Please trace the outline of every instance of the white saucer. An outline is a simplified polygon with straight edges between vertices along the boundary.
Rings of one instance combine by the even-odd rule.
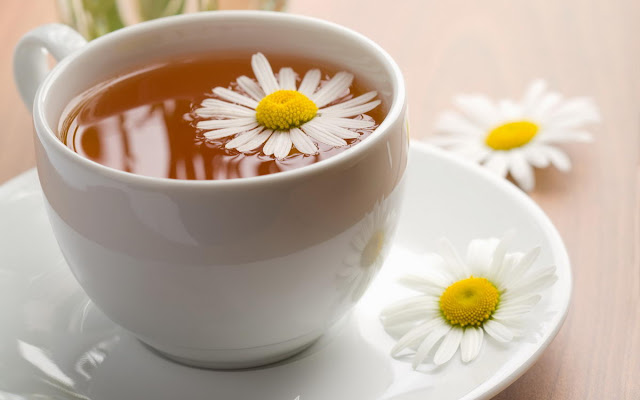
[[[515,380],[535,362],[559,330],[567,311],[571,290],[571,273],[567,254],[558,233],[544,214],[529,198],[509,183],[426,145],[414,143],[412,147],[405,203],[395,244],[382,272],[351,315],[312,347],[289,360],[262,368],[239,371],[215,371],[191,368],[170,362],[157,355],[111,322],[89,301],[70,273],[58,249],[43,208],[42,196],[36,174],[33,170],[17,177],[0,188],[0,399],[28,399],[157,400],[193,399],[222,400],[292,400],[483,399],[490,398]],[[556,265],[559,279],[531,315],[539,329],[529,337],[504,345],[487,340],[477,360],[469,364],[462,364],[458,353],[451,362],[441,367],[412,371],[409,361],[390,358],[389,351],[395,342],[383,329],[378,319],[379,311],[396,299],[410,295],[393,282],[418,254],[432,249],[439,237],[446,236],[460,249],[464,249],[468,241],[477,237],[499,236],[512,228],[517,230],[514,250],[526,250],[539,244],[543,247],[537,266]]]

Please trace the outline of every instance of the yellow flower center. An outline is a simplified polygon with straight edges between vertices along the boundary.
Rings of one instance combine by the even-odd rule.
[[[298,127],[311,120],[316,116],[318,109],[315,103],[302,93],[294,90],[279,90],[266,96],[261,100],[256,109],[256,116],[257,122],[268,129],[277,130],[287,130]]]
[[[486,137],[485,142],[487,145],[495,150],[510,150],[524,145],[531,141],[535,136],[539,129],[538,125],[532,122],[526,121],[517,121],[503,124],[493,129]]]
[[[380,231],[376,231],[372,236],[367,243],[362,253],[361,258],[361,267],[368,267],[374,264],[377,259],[382,251],[384,243],[384,232]]]
[[[444,316],[451,325],[458,325],[462,327],[469,325],[474,325],[479,326],[491,317],[499,302],[500,295],[498,290],[491,282],[484,278],[472,277],[458,281],[448,287],[443,293],[440,298],[440,308]]]

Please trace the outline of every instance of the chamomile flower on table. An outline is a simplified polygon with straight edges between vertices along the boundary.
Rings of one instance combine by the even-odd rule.
[[[541,299],[542,293],[556,281],[555,266],[533,268],[541,248],[536,247],[526,253],[507,253],[508,238],[500,240],[495,238],[473,240],[469,243],[465,261],[447,239],[441,239],[439,252],[433,256],[434,263],[424,266],[423,274],[404,276],[399,283],[419,293],[412,297],[398,301],[382,311],[381,320],[386,330],[404,333],[390,352],[395,356],[407,351],[413,354],[412,366],[416,368],[433,354],[433,364],[440,365],[448,362],[459,349],[462,361],[466,363],[475,359],[479,354],[484,341],[488,338],[504,343],[509,342],[520,336],[524,335],[527,315]]]
[[[317,69],[308,70],[298,85],[296,73],[290,67],[281,68],[276,77],[266,57],[261,53],[252,55],[251,64],[256,79],[243,76],[237,78],[237,90],[220,87],[213,88],[214,98],[205,99],[195,113],[204,120],[198,122],[196,126],[204,131],[204,138],[211,140],[233,137],[224,146],[229,149],[235,149],[243,153],[261,149],[262,153],[282,159],[289,155],[293,147],[303,154],[318,154],[317,142],[336,147],[347,146],[347,140],[359,138],[358,130],[375,126],[375,121],[355,118],[377,107],[381,101],[375,99],[378,92],[372,91],[351,99],[341,101],[349,92],[354,76],[346,71],[339,72],[326,82],[322,82],[321,72]]]
[[[436,131],[441,134],[431,138],[431,143],[445,148],[462,157],[481,164],[501,177],[511,174],[516,183],[526,191],[532,190],[535,185],[533,168],[545,168],[551,164],[562,171],[567,171],[572,167],[569,158],[557,145],[568,142],[588,142],[592,140],[592,135],[583,129],[585,125],[600,121],[600,116],[592,99],[583,97],[565,99],[558,93],[548,91],[546,81],[536,80],[530,86],[520,103],[509,100],[502,100],[496,103],[485,95],[461,95],[454,98],[454,102],[460,111],[447,111],[442,114],[436,124]]]

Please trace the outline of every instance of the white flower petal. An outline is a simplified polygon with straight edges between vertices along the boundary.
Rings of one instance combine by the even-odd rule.
[[[522,109],[511,100],[501,100],[498,104],[499,114],[500,112],[501,117],[504,121],[508,121],[519,120],[523,118],[523,114]]]
[[[341,108],[327,111],[325,110],[320,110],[319,113],[321,116],[336,117],[351,117],[366,113],[381,104],[381,100],[376,100],[371,102],[363,104],[358,106],[346,108]]]
[[[340,118],[334,117],[318,116],[317,119],[330,124],[344,128],[355,129],[364,129],[373,127],[376,123],[372,120],[362,120],[350,118]]]
[[[518,185],[527,192],[533,190],[535,183],[535,178],[533,170],[526,160],[521,152],[517,151],[511,151],[509,154],[509,171]]]
[[[509,342],[514,339],[514,334],[511,330],[501,323],[494,320],[487,320],[483,325],[484,331],[497,341],[504,343]]]
[[[214,140],[226,137],[237,134],[243,132],[251,130],[257,127],[258,125],[257,123],[253,123],[247,125],[225,128],[209,131],[204,133],[205,138],[212,140]]]
[[[318,153],[318,149],[311,139],[303,131],[298,128],[292,128],[290,131],[291,140],[296,149],[302,153],[311,155]]]
[[[235,92],[231,90],[225,88],[219,87],[213,88],[213,93],[222,98],[233,103],[239,104],[254,109],[258,106],[258,102],[253,99]]]
[[[483,341],[484,332],[482,328],[470,327],[465,328],[463,336],[460,344],[461,356],[462,361],[465,363],[472,361],[477,357],[482,347]]]
[[[472,122],[486,132],[490,131],[495,125],[502,123],[497,107],[485,96],[479,95],[461,95],[454,98],[454,102],[467,117]]]
[[[196,110],[197,114],[203,117],[242,117],[255,116],[255,110],[240,105],[217,99],[208,98],[202,101],[202,107]]]
[[[470,242],[467,249],[467,256],[466,261],[472,275],[477,276],[487,276],[487,271],[492,262],[495,250],[500,241],[498,238],[490,238],[488,239],[475,239]]]
[[[499,274],[495,277],[496,281],[496,285],[501,289],[502,289],[508,286],[505,283],[507,279],[512,273],[513,268],[517,265],[524,255],[523,253],[519,252],[513,253],[506,253],[504,257],[503,262]]]
[[[400,310],[384,318],[383,322],[385,326],[391,326],[413,321],[427,321],[432,319],[435,317],[440,319],[440,313],[439,302],[436,298],[422,303],[417,303],[412,306]]]
[[[288,156],[291,150],[292,146],[292,141],[289,132],[278,132],[279,134],[275,149],[274,150],[274,154],[277,159],[282,159]]]
[[[248,94],[255,100],[259,102],[265,97],[265,94],[261,87],[252,79],[246,76],[241,76],[237,79],[237,83],[240,88]]]
[[[412,367],[415,369],[423,362],[431,351],[434,346],[446,335],[452,330],[451,326],[445,323],[440,320],[435,320],[441,323],[433,328],[422,342],[417,351],[412,362]]]
[[[301,130],[306,134],[318,141],[324,143],[328,145],[339,147],[347,145],[346,141],[327,131],[323,126],[319,125],[312,120],[302,126],[301,125]]]
[[[487,159],[483,166],[498,176],[503,178],[507,176],[508,168],[507,156],[502,152],[493,152]]]
[[[512,266],[506,271],[502,280],[503,287],[511,287],[521,281],[527,273],[540,253],[540,246],[535,247],[525,254],[520,253],[514,254],[507,254],[516,260],[515,261]]]
[[[452,328],[446,336],[436,352],[433,360],[435,365],[441,365],[449,361],[453,356],[458,349],[463,336],[463,329],[459,328]]]
[[[543,123],[547,122],[550,118],[553,113],[555,108],[562,102],[562,96],[558,93],[552,92],[542,96],[541,100],[533,106],[528,115],[530,119],[536,122]]]
[[[449,328],[441,319],[435,319],[424,323],[412,329],[399,339],[395,346],[391,350],[391,354],[393,357],[397,356],[400,352],[418,342],[431,333],[434,329],[438,329],[442,330],[445,326]]]
[[[214,109],[206,107],[195,109],[195,113],[200,117],[205,118],[234,119],[235,118],[244,118],[248,117],[255,116],[255,111],[251,110],[245,108],[247,112],[230,109],[223,109],[225,110],[218,109]]]
[[[547,85],[545,81],[541,79],[537,79],[531,83],[527,90],[522,102],[523,111],[525,115],[531,114],[536,105],[539,103],[547,88]]]
[[[273,131],[268,129],[263,131],[255,137],[251,139],[248,143],[237,147],[237,151],[244,152],[254,150],[262,145],[265,141],[269,139],[273,132]]]
[[[327,112],[356,107],[364,104],[369,102],[374,99],[377,95],[377,91],[371,91],[364,94],[347,101],[342,102],[319,110],[321,112]]]
[[[247,143],[259,135],[264,129],[262,126],[258,126],[258,127],[252,130],[238,134],[237,136],[226,144],[225,147],[229,149],[233,149],[241,146]]]
[[[455,277],[455,280],[460,280],[464,279],[469,278],[471,274],[466,264],[462,260],[451,242],[447,239],[444,238],[439,241],[438,252],[444,260],[450,270],[449,272]]]
[[[201,106],[202,104],[203,108],[212,107],[219,107],[223,108],[228,106],[232,107],[247,108],[245,107],[239,106],[236,104],[230,103],[226,101],[221,100],[212,98],[206,98],[202,101]]]
[[[533,166],[537,168],[546,168],[549,164],[549,159],[545,156],[544,152],[539,150],[539,145],[530,145],[525,147],[521,150],[527,162]]]
[[[447,272],[448,268],[441,256],[434,253],[424,254],[422,258],[422,262],[425,268],[421,269],[420,274],[423,278],[432,282],[438,285],[444,289],[454,282],[455,278],[451,277]]]
[[[508,310],[512,307],[516,307],[522,305],[526,305],[535,306],[541,300],[542,296],[538,294],[528,294],[524,295],[518,296],[513,296],[507,299],[501,299],[500,306],[499,304],[498,310],[504,309]]]
[[[548,144],[556,143],[577,142],[588,143],[593,141],[593,135],[590,133],[585,131],[567,130],[560,131],[550,130],[546,130],[540,134],[540,137],[535,139],[538,143],[550,143]]]
[[[440,116],[436,124],[436,131],[448,133],[454,135],[459,135],[467,139],[472,139],[478,137],[486,136],[486,130],[471,122],[465,117],[461,116],[459,113],[450,111],[445,111]]]
[[[557,108],[548,119],[547,123],[556,127],[573,128],[592,123],[600,122],[601,118],[593,99],[585,97],[579,97],[577,98],[569,99],[561,104]]]
[[[531,321],[527,324],[522,316],[507,320],[499,320],[498,322],[502,323],[506,327],[513,333],[514,337],[519,337],[523,336],[526,331],[530,330],[535,329],[532,325]]]
[[[507,320],[518,317],[531,311],[534,306],[526,305],[521,305],[519,306],[515,306],[508,309],[502,309],[497,311],[493,314],[492,318],[498,321]]]
[[[541,301],[541,296],[528,294],[523,296],[506,299],[502,299],[497,309],[492,316],[492,318],[500,321],[506,324],[512,322],[510,320],[528,312]]]
[[[398,283],[410,289],[421,292],[427,294],[436,296],[441,294],[446,288],[439,284],[433,281],[422,276],[411,274],[402,276],[402,277],[398,279]]]
[[[423,295],[421,296],[416,296],[403,299],[397,301],[392,304],[381,311],[380,315],[384,318],[392,315],[406,308],[413,307],[416,305],[420,305],[429,304],[433,301],[438,299],[440,297],[436,297],[429,295]]]
[[[508,287],[513,285],[519,282],[520,280],[531,267],[539,255],[541,250],[539,246],[535,247],[518,260],[517,264],[505,275],[503,282],[504,286]]]
[[[280,89],[276,80],[272,69],[266,57],[261,53],[256,53],[252,57],[251,63],[254,74],[265,94],[268,95]]]
[[[513,287],[508,288],[508,290],[505,294],[505,298],[518,297],[523,295],[536,293],[552,285],[557,279],[557,275],[555,275],[555,266],[551,266],[536,273],[532,276],[530,274]]]
[[[280,69],[278,76],[279,84],[280,88],[286,90],[296,90],[296,75],[292,68],[285,67]]]
[[[215,120],[206,120],[198,122],[195,126],[199,129],[203,129],[207,130],[223,128],[236,127],[257,124],[255,118],[251,117],[249,118],[223,119]]]
[[[513,231],[509,231],[503,236],[497,244],[493,254],[492,260],[488,271],[487,272],[487,277],[493,284],[497,285],[499,289],[503,289],[501,283],[502,283],[501,279],[505,266],[505,258],[509,243],[514,235]]]
[[[330,81],[325,84],[316,92],[311,97],[311,99],[319,109],[330,103],[347,94],[347,92],[353,80],[353,74],[343,71],[337,73]]]
[[[417,321],[432,321],[441,318],[439,307],[437,310],[430,309],[402,311],[401,313],[392,315],[382,320],[383,325],[387,331],[393,330],[399,332],[405,332],[413,327]]]
[[[561,150],[557,148],[550,146],[543,145],[539,145],[538,150],[559,170],[565,172],[571,170],[571,162],[568,156]]]
[[[270,136],[264,145],[263,148],[262,152],[266,155],[273,155],[276,147],[276,144],[282,132],[276,131]]]
[[[325,130],[338,137],[344,139],[354,139],[360,137],[359,133],[353,131],[348,129],[337,126],[325,120],[325,118],[319,117],[314,119],[314,121],[318,126],[322,126]]]
[[[312,69],[307,72],[304,77],[299,87],[298,91],[306,96],[310,98],[313,94],[317,88],[320,82],[321,78],[321,74],[320,70],[316,69]]]

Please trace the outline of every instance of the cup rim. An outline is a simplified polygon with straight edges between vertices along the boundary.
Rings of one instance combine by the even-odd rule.
[[[374,41],[355,31],[338,24],[317,18],[278,12],[258,11],[212,11],[166,17],[126,27],[110,33],[91,41],[56,65],[46,78],[38,91],[34,104],[33,115],[36,126],[36,134],[42,142],[67,159],[97,174],[126,183],[146,186],[199,187],[241,187],[249,185],[267,185],[301,179],[315,175],[329,169],[339,168],[376,145],[382,138],[384,132],[401,117],[406,101],[406,89],[400,68],[387,52]],[[139,34],[166,25],[185,24],[207,20],[214,22],[218,20],[234,20],[241,21],[268,20],[285,23],[301,23],[310,24],[322,29],[332,30],[349,37],[379,56],[381,63],[391,75],[392,101],[384,119],[368,138],[356,146],[329,158],[303,167],[267,175],[217,180],[191,180],[149,176],[123,171],[90,160],[73,151],[62,142],[48,123],[45,114],[47,107],[44,100],[50,98],[51,85],[61,75],[68,65],[72,63],[90,46],[99,46],[105,43],[126,39],[126,37]],[[41,133],[38,124],[45,132]]]

